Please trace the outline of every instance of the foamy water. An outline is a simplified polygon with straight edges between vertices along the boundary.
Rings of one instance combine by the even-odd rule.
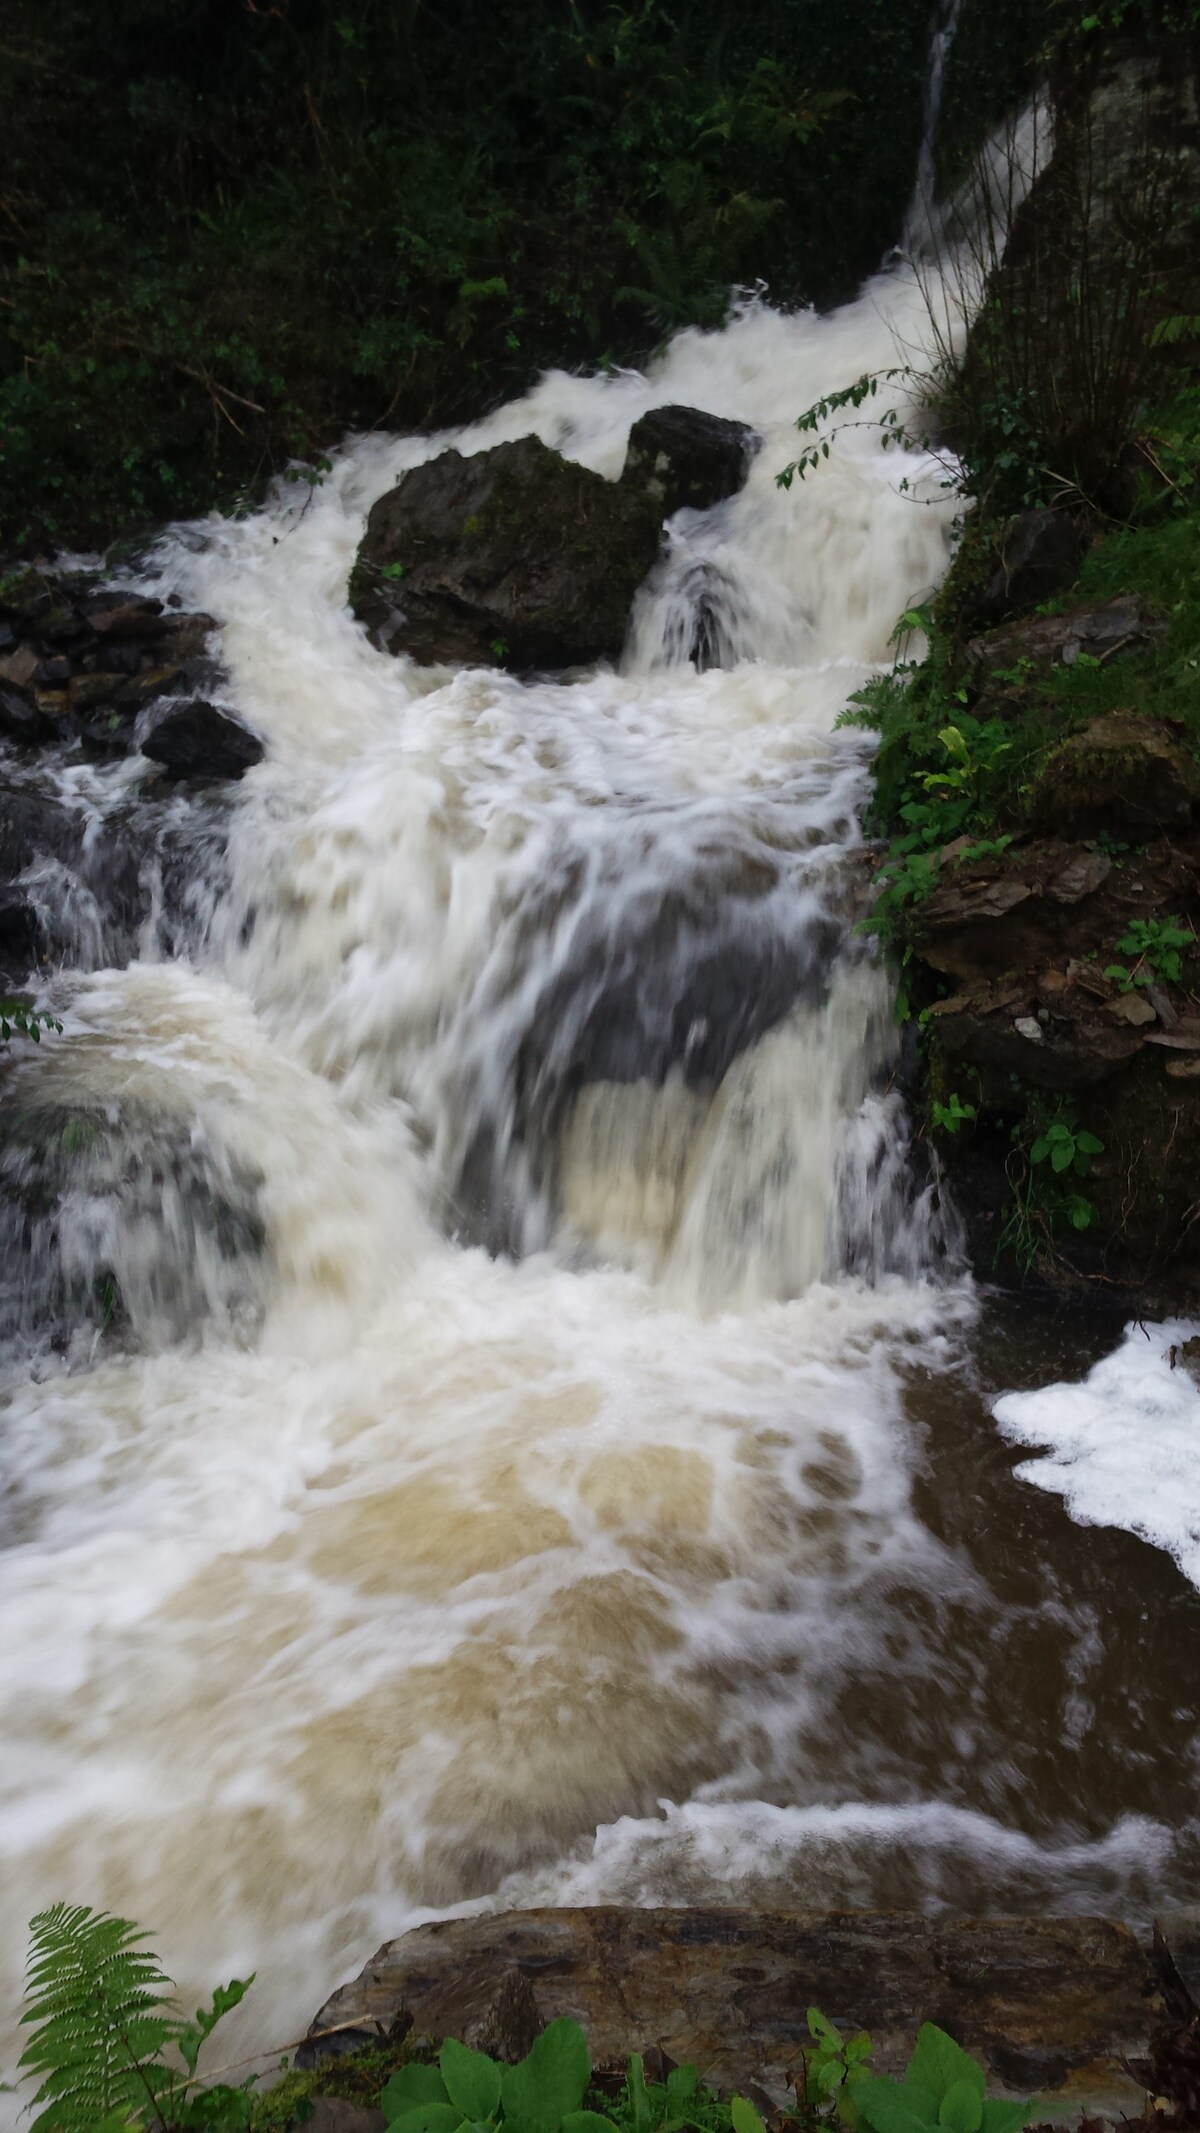
[[[1061,1494],[1072,1517],[1087,1525],[1118,1527],[1169,1553],[1192,1584],[1200,1587],[1200,1389],[1182,1349],[1200,1335],[1196,1322],[1175,1321],[1129,1324],[1118,1350],[1096,1363],[1082,1383],[1056,1383],[1040,1390],[1006,1395],[994,1406],[997,1423],[1008,1441],[1035,1448],[1042,1455],[1022,1463],[1020,1478],[1042,1489]]]
[[[935,588],[948,561],[952,513],[934,467],[850,431],[817,479],[779,491],[798,410],[862,372],[909,359],[927,316],[915,278],[898,271],[830,319],[748,307],[720,334],[681,334],[647,377],[553,378],[454,441],[466,452],[530,432],[610,477],[619,472],[630,424],[651,405],[683,402],[753,423],[764,442],[740,496],[675,522],[619,671],[529,685],[495,672],[419,671],[374,651],[345,608],[346,579],[370,501],[448,439],[368,439],[346,450],[321,488],[169,542],[156,582],[217,615],[233,698],[270,748],[232,803],[226,892],[197,916],[190,956],[167,959],[152,927],[130,965],[55,981],[66,1032],[14,1070],[31,1134],[7,1163],[24,1182],[52,1142],[67,1210],[36,1263],[70,1336],[12,1371],[0,1441],[1,2009],[15,2008],[26,1916],[62,1896],[149,1922],[188,1996],[228,1971],[260,1973],[235,2035],[246,2049],[287,2038],[378,1941],[434,1908],[498,1901],[1038,1901],[1151,1900],[1174,1839],[1149,1818],[1088,1832],[1049,1812],[1037,1830],[1012,1825],[1007,1767],[979,1718],[933,1716],[919,1756],[854,1719],[854,1697],[887,1680],[916,1705],[954,1609],[997,1627],[1014,1617],[960,1547],[934,1535],[913,1500],[926,1453],[904,1392],[914,1367],[942,1373],[961,1355],[975,1309],[947,1212],[909,1159],[887,983],[861,936],[867,746],[833,724],[849,693],[889,658],[895,618]],[[698,586],[719,605],[726,666],[698,674],[683,656]],[[90,1300],[101,1271],[116,1274],[126,1319],[107,1333]]]

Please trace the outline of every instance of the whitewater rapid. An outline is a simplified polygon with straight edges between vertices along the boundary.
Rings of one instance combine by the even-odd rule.
[[[896,618],[935,589],[950,557],[954,513],[937,464],[849,429],[817,476],[780,491],[798,413],[826,392],[919,355],[928,315],[917,277],[898,269],[829,318],[746,304],[720,333],[682,333],[644,376],[552,377],[465,433],[350,443],[315,490],[286,486],[256,515],[179,530],[154,556],[152,585],[216,616],[231,700],[269,745],[232,804],[225,871],[198,902],[187,953],[168,954],[151,926],[129,966],[63,974],[50,989],[65,1032],[13,1070],[32,1118],[92,1120],[67,1193],[75,1298],[114,1266],[130,1324],[115,1342],[91,1318],[11,1371],[0,1438],[0,2029],[10,2049],[27,1915],[58,1897],[114,1908],[149,1924],[188,2001],[221,1974],[259,1972],[233,2039],[256,2049],[287,2038],[381,1939],[434,1909],[491,1902],[751,1900],[1090,1904],[1103,1888],[1149,1902],[1174,1840],[1152,1814],[1022,1810],[977,1656],[1029,1615],[921,1512],[926,1437],[910,1388],[960,1369],[976,1307],[947,1211],[908,1143],[887,980],[863,935],[869,743],[834,722],[853,690],[891,662]],[[528,434],[614,477],[634,419],[672,402],[751,422],[764,441],[740,496],[675,524],[618,670],[529,684],[498,672],[419,670],[374,651],[346,608],[346,581],[368,505],[420,458]],[[637,1072],[637,1048],[707,956],[754,1000],[766,942],[796,995],[710,1075]],[[698,673],[681,655],[697,583],[719,591],[726,664]],[[631,1062],[615,1079],[584,1053],[597,1018],[628,1036]],[[1090,1632],[1066,1604],[1056,1617],[1077,1698]],[[605,984],[632,942],[645,996],[609,1009]]]

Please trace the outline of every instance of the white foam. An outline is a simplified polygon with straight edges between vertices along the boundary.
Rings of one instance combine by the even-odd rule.
[[[1119,1349],[1095,1365],[1081,1384],[1059,1383],[1040,1390],[1006,1394],[995,1403],[994,1414],[1004,1436],[1014,1443],[1038,1447],[1045,1455],[1017,1467],[1019,1477],[1040,1488],[1061,1494],[1072,1517],[1082,1524],[1118,1527],[1169,1553],[1189,1580],[1200,1588],[1200,1386],[1173,1352],[1200,1333],[1195,1321],[1129,1324]]]

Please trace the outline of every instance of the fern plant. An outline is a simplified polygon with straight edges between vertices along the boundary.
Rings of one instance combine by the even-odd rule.
[[[231,1981],[189,2022],[181,2015],[157,1956],[143,1944],[149,1937],[125,1919],[60,1903],[32,1919],[23,2023],[35,2027],[19,2063],[40,2083],[32,2107],[43,2106],[32,2123],[32,2133],[117,2133],[204,2125],[216,2133],[233,2133],[247,2124],[251,2106],[249,2088],[212,2087],[193,2095],[199,2052],[218,2020],[241,2000],[253,1979]],[[164,2056],[172,2048],[181,2064]]]

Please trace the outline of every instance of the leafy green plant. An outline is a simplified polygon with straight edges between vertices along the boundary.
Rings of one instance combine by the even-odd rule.
[[[1054,1252],[1054,1235],[1066,1225],[1078,1233],[1090,1229],[1096,1215],[1093,1203],[1075,1182],[1089,1176],[1094,1158],[1104,1152],[1104,1143],[1090,1131],[1080,1128],[1071,1107],[1063,1105],[1050,1114],[1045,1097],[1032,1098],[1024,1121],[1014,1129],[1014,1153],[1008,1168],[1013,1200],[997,1245],[997,1256],[1010,1252],[1024,1272],[1030,1271],[1044,1251]]]
[[[932,1122],[935,1129],[952,1136],[956,1135],[964,1123],[973,1122],[977,1116],[977,1106],[962,1101],[955,1091],[944,1104],[935,1098],[931,1105]]]
[[[927,2022],[919,2030],[916,2046],[901,2080],[882,2074],[856,2082],[853,2093],[859,2117],[876,2133],[1018,2133],[1042,2107],[1033,2099],[1024,2102],[986,2097],[986,2070],[939,2027]]]
[[[1028,1157],[1033,1166],[1048,1162],[1051,1170],[1056,1176],[1069,1172],[1082,1177],[1088,1174],[1094,1156],[1103,1152],[1103,1143],[1094,1135],[1058,1118],[1033,1142]]]
[[[389,2125],[399,2133],[451,2133],[503,2123],[515,2133],[608,2133],[608,2121],[598,2113],[582,2108],[592,2070],[585,2034],[576,2022],[564,2017],[552,2023],[539,2035],[526,2057],[515,2066],[502,2066],[485,2054],[449,2039],[443,2044],[437,2067],[413,2063],[400,2069],[384,2088],[380,2101]]]
[[[857,2089],[868,2076],[868,2063],[872,2048],[870,2035],[864,2031],[857,2032],[847,2039],[816,2007],[807,2010],[808,2029],[814,2043],[805,2051],[802,2102],[812,2111],[832,2116],[854,2133],[860,2123],[856,2097]]]
[[[52,1030],[61,1035],[63,1026],[60,1020],[49,1012],[27,1008],[23,1003],[12,1000],[0,1000],[0,1041],[7,1044],[15,1034],[23,1035],[35,1043],[40,1043],[43,1029]]]
[[[252,1979],[231,1981],[190,2021],[182,2016],[157,1956],[143,1945],[148,1937],[128,1920],[61,1902],[32,1919],[24,2022],[34,2030],[19,2062],[40,2083],[32,2103],[43,2107],[32,2122],[32,2133],[126,2133],[126,2129],[207,2127],[211,2133],[237,2133],[250,2122],[252,2081],[240,2087],[213,2086],[197,2092],[197,2063],[203,2045],[221,2019],[242,2000]]]
[[[1115,963],[1106,967],[1105,975],[1115,979],[1122,994],[1159,982],[1181,983],[1183,973],[1182,955],[1196,946],[1195,934],[1177,916],[1166,919],[1133,920],[1116,945],[1119,952],[1134,959],[1131,964]]]

